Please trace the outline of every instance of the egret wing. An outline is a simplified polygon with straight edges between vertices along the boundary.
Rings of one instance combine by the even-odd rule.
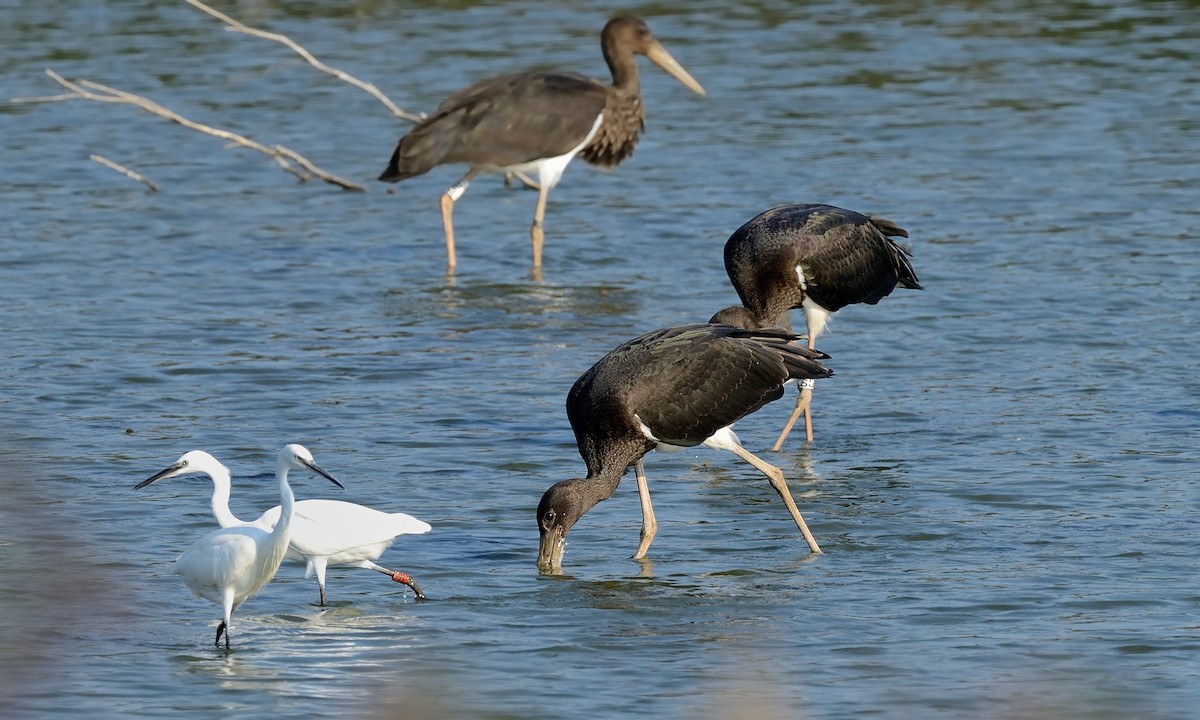
[[[332,555],[349,549],[389,542],[399,535],[429,533],[430,525],[409,515],[401,513],[386,513],[361,505],[338,500],[308,499],[296,503],[291,529],[290,548],[304,555]],[[278,520],[280,510],[276,506],[259,517],[259,522],[273,526]]]

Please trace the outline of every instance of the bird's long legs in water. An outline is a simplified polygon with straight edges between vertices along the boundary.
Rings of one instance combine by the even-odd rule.
[[[818,555],[822,552],[799,511],[793,499],[785,479],[780,469],[764,461],[740,446],[735,446],[732,451],[738,456],[748,462],[761,472],[766,475],[772,487],[780,495],[793,519],[813,553]]]
[[[543,229],[543,222],[549,189],[547,183],[543,181],[539,187],[539,193],[533,221],[531,228],[532,251],[533,257],[533,273],[540,273],[542,262],[542,251],[544,238]]]
[[[460,181],[450,188],[441,196],[440,204],[447,254],[447,275],[453,275],[456,265],[456,256],[452,216],[454,204],[465,192],[471,180],[478,174],[478,170],[472,169],[466,173]]]
[[[447,254],[447,275],[453,275],[456,267],[456,254],[452,215],[455,202],[464,194],[472,179],[478,174],[478,170],[472,169],[457,183],[441,195],[440,204]],[[542,182],[538,188],[539,194],[531,229],[533,264],[533,272],[535,279],[539,279],[542,262],[542,252],[544,241],[543,223],[550,183]]]
[[[407,585],[414,593],[417,600],[422,601],[427,599],[413,578],[406,573],[391,570],[365,560],[362,566],[389,576],[394,581]],[[320,606],[327,606],[327,601],[324,578],[325,576],[325,567],[323,563],[316,568],[320,595]]]
[[[230,640],[229,625],[233,611],[235,608],[234,602],[235,598],[233,588],[224,588],[222,599],[223,617],[216,631],[215,647],[219,647],[222,635],[223,633],[225,637],[225,646],[226,650],[230,650]]]
[[[803,413],[805,423],[806,441],[811,444],[813,440],[813,432],[811,416],[811,402],[813,390],[813,381],[800,380],[800,392],[792,413],[777,439],[772,449],[777,452],[782,448],[784,442],[802,413]],[[810,350],[815,349],[815,339],[810,338],[808,344]]]
[[[426,600],[427,598],[420,589],[415,580],[409,575],[405,573],[397,571],[393,571],[372,563],[367,566],[371,569],[384,574],[390,576],[393,581],[407,585],[414,593],[417,600]]]
[[[648,485],[642,462],[640,459],[634,463],[635,476],[643,515],[643,524],[640,536],[640,543],[632,559],[640,560],[644,557],[657,531],[657,525],[649,494]]]

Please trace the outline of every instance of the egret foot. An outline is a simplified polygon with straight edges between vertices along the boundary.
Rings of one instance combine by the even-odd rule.
[[[416,597],[416,599],[422,601],[427,599],[415,581],[408,574],[397,571],[390,575],[392,580],[406,585],[412,589]]]

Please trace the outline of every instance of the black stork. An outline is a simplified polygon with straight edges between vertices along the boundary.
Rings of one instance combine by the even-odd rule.
[[[606,355],[575,382],[567,397],[567,412],[588,477],[565,480],[550,487],[542,496],[537,512],[540,539],[538,565],[543,570],[560,569],[566,536],[578,519],[596,504],[612,495],[628,467],[634,467],[643,516],[640,543],[632,558],[643,559],[657,529],[642,460],[651,449],[673,450],[700,445],[730,451],[763,473],[780,496],[813,553],[821,552],[792,498],[782,471],[743,448],[730,425],[784,394],[783,385],[791,379],[824,378],[834,373],[818,361],[829,356],[791,342],[801,336],[781,329],[749,329],[709,324],[665,328],[631,339]]]
[[[731,235],[724,248],[725,269],[743,304],[719,311],[710,321],[728,323],[747,328],[790,327],[789,310],[800,307],[805,313],[809,349],[814,347],[831,314],[847,305],[858,303],[876,304],[896,287],[922,290],[909,259],[910,251],[890,238],[908,236],[908,232],[891,221],[828,205],[816,204],[793,204],[769,209],[748,221]],[[813,384],[802,382],[796,407],[772,449],[778,451],[801,413],[805,416],[807,442],[813,441],[810,407]]]
[[[453,274],[456,262],[452,215],[454,203],[462,196],[471,180],[481,172],[538,172],[539,194],[531,230],[534,274],[540,273],[543,238],[542,226],[548,192],[555,186],[571,159],[579,153],[590,164],[612,169],[632,153],[645,122],[635,53],[645,56],[700,96],[706,92],[658,42],[643,21],[633,17],[618,17],[608,21],[601,34],[602,52],[612,74],[611,86],[575,73],[516,72],[482,80],[452,95],[399,141],[387,168],[378,179],[391,183],[424,174],[439,164],[467,163],[469,171],[442,195],[440,203],[448,258],[447,274]]]

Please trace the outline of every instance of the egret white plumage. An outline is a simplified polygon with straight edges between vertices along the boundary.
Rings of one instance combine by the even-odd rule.
[[[308,449],[296,444],[288,444],[278,455],[276,470],[281,502],[281,512],[277,523],[270,529],[254,524],[238,525],[216,530],[200,538],[174,562],[173,573],[179,575],[194,593],[222,606],[223,616],[216,632],[215,643],[218,647],[224,632],[226,649],[230,647],[229,633],[232,613],[247,599],[259,591],[275,574],[287,550],[294,511],[294,495],[288,483],[288,474],[290,469],[308,469],[343,487],[335,478],[317,465]]]
[[[286,559],[305,563],[305,578],[316,575],[320,592],[320,605],[326,605],[326,567],[332,566],[358,567],[378,571],[411,588],[419,601],[426,597],[413,578],[406,573],[390,570],[374,563],[399,535],[427,533],[432,527],[428,524],[405,513],[388,513],[346,501],[323,499],[307,499],[296,502]],[[207,474],[213,483],[212,514],[222,528],[242,525],[255,525],[270,529],[278,522],[282,506],[275,506],[253,521],[241,521],[229,509],[231,478],[228,468],[206,451],[195,450],[184,454],[175,463],[138,484],[134,489],[140,489],[159,480],[195,473]]]

